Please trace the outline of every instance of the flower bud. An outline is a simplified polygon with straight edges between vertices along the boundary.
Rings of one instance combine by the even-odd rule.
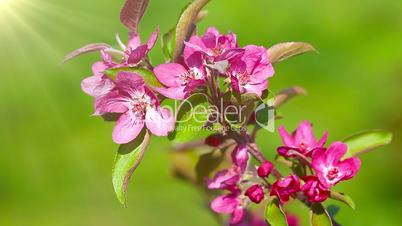
[[[205,144],[213,147],[216,147],[223,143],[224,139],[223,135],[219,134],[215,134],[208,136],[205,140]]]
[[[259,203],[264,199],[264,190],[262,186],[258,184],[255,184],[248,188],[245,194],[251,201],[258,204]]]
[[[295,193],[300,191],[300,183],[299,179],[296,175],[292,174],[292,175],[282,178],[278,180],[272,185],[270,193],[271,196],[277,196],[282,204],[288,201],[291,195]]]
[[[262,178],[266,177],[270,174],[273,169],[274,166],[273,165],[270,161],[265,161],[264,163],[259,166],[257,170],[258,176]]]

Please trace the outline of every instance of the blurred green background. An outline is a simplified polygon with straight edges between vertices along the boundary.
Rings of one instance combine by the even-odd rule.
[[[169,141],[161,138],[154,139],[141,165],[135,173],[128,189],[128,208],[123,208],[115,197],[111,181],[111,169],[116,148],[111,139],[112,124],[88,116],[92,113],[92,99],[80,90],[80,81],[90,74],[90,64],[99,58],[97,54],[83,56],[64,65],[60,65],[63,56],[70,51],[87,43],[100,42],[115,44],[114,35],[118,31],[124,38],[127,32],[119,21],[119,11],[124,1],[68,0],[0,0],[0,220],[0,226],[34,225],[81,226],[95,225],[176,226],[217,225],[201,203],[201,198],[192,187],[171,177],[169,173]],[[300,120],[307,119],[314,123],[317,135],[330,130],[330,141],[339,140],[359,130],[378,128],[390,130],[395,134],[391,145],[362,156],[363,166],[356,179],[337,186],[337,190],[345,192],[353,197],[357,205],[356,212],[340,204],[341,210],[336,219],[345,225],[400,225],[402,208],[401,154],[402,116],[402,0],[348,0],[328,1],[312,0],[290,1],[254,0],[250,1],[216,0],[207,5],[210,15],[199,25],[202,32],[208,26],[214,25],[223,31],[231,30],[237,33],[241,45],[252,43],[268,46],[285,41],[309,41],[320,51],[319,55],[310,54],[291,59],[277,65],[275,77],[270,80],[270,90],[277,91],[294,84],[304,86],[309,92],[309,96],[296,99],[281,109],[285,117],[281,122],[289,129],[294,129]],[[188,0],[152,0],[140,28],[145,40],[158,24],[163,32],[173,27],[182,8]],[[259,143],[268,156],[274,156],[275,147],[280,144],[279,135],[265,132],[259,135]],[[154,62],[162,62],[159,44],[151,54]],[[306,216],[309,211],[300,206],[292,209]]]

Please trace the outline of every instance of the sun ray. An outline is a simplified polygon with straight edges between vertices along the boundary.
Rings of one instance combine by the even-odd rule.
[[[44,72],[50,68],[55,71],[65,54],[56,41],[51,39],[48,33],[42,32],[51,30],[54,34],[59,32],[62,35],[68,35],[59,22],[62,21],[64,25],[69,19],[65,16],[58,16],[58,13],[52,5],[35,0],[30,1],[22,0],[1,0],[0,11],[0,46],[8,47],[6,48],[1,48],[0,59],[6,59],[2,62],[8,62],[2,70],[8,72],[12,72],[12,75],[0,73],[5,76],[11,76],[0,84],[6,86],[2,91],[12,93],[12,96],[17,98],[14,105],[22,105],[22,100],[29,92],[33,92],[32,87],[35,87],[35,97],[40,97],[40,106],[46,107],[48,114],[52,115],[56,125],[60,128],[64,136],[68,138],[69,144],[74,151],[72,155],[70,151],[69,157],[74,158],[76,162],[80,162],[81,168],[88,172],[90,168],[81,161],[78,154],[83,152],[82,146],[72,133],[70,126],[66,123],[61,110],[60,102],[56,100],[54,95],[48,85]],[[77,18],[73,16],[73,12],[69,13],[77,21],[86,17]],[[71,74],[77,69],[68,69]],[[22,91],[14,88],[16,87],[23,88]],[[33,56],[42,56],[39,58],[33,58]],[[23,108],[23,106],[19,106],[18,108]]]

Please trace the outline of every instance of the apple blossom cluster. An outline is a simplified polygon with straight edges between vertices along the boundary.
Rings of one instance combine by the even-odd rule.
[[[89,95],[94,97],[94,115],[106,117],[111,114],[118,114],[117,120],[112,136],[114,141],[118,144],[125,144],[133,141],[142,130],[144,126],[153,134],[157,136],[167,136],[174,128],[175,120],[172,112],[160,106],[160,101],[157,94],[163,95],[164,97],[176,100],[183,100],[207,85],[214,75],[223,77],[229,85],[228,90],[239,93],[252,93],[260,96],[268,87],[268,78],[273,76],[274,70],[268,59],[267,50],[262,46],[249,45],[242,48],[238,47],[236,35],[232,33],[226,35],[220,34],[216,28],[208,28],[207,32],[201,37],[194,35],[185,45],[183,56],[178,63],[167,63],[153,67],[148,60],[147,54],[154,46],[157,40],[159,28],[154,32],[146,44],[141,45],[140,36],[130,32],[128,43],[125,46],[117,35],[117,40],[123,51],[107,47],[101,47],[100,52],[102,60],[93,64],[92,69],[93,75],[83,80],[81,84],[82,90]],[[123,70],[132,67],[152,69],[156,77],[163,86],[155,87],[146,84],[140,74]],[[114,69],[120,69],[114,80],[104,72]],[[113,59],[113,55],[117,55],[120,61],[116,63]],[[83,53],[82,49],[76,50],[76,55]]]
[[[238,93],[254,93],[261,97],[263,91],[267,89],[268,85],[268,78],[273,76],[274,72],[273,68],[268,59],[267,53],[265,48],[260,46],[250,45],[240,48],[238,46],[236,35],[232,33],[225,35],[220,34],[218,30],[214,28],[209,28],[204,35],[200,37],[195,35],[190,38],[189,42],[186,41],[183,56],[182,63],[168,63],[157,66],[153,71],[158,79],[165,87],[161,88],[156,88],[158,92],[171,99],[182,100],[186,98],[196,89],[204,86],[213,73],[212,70],[216,71],[217,75],[226,78],[232,90]]]
[[[257,170],[248,168],[248,147],[244,145],[237,145],[232,153],[233,167],[219,172],[211,179],[207,180],[207,185],[209,189],[217,189],[227,191],[227,193],[214,199],[211,204],[211,208],[218,213],[231,214],[230,224],[236,224],[240,222],[245,214],[246,207],[252,202],[258,204],[263,201],[266,196],[275,196],[280,200],[281,204],[285,204],[292,197],[296,197],[304,199],[310,202],[323,202],[328,198],[332,187],[339,182],[350,179],[355,176],[360,167],[360,160],[354,157],[342,159],[347,150],[347,146],[341,142],[334,142],[327,148],[324,147],[328,134],[326,132],[321,139],[317,141],[313,133],[311,122],[305,121],[300,123],[298,128],[291,134],[286,131],[283,126],[279,127],[279,133],[281,136],[284,146],[278,147],[277,151],[279,155],[298,164],[302,171],[298,173],[294,172],[288,176],[276,176],[272,184],[268,180],[274,169],[274,165],[267,160],[258,165]],[[253,180],[247,179],[251,175],[260,178],[259,183],[255,183]]]
[[[302,87],[294,86],[275,94],[268,90],[268,81],[275,73],[273,65],[293,56],[316,51],[311,44],[300,42],[286,42],[267,48],[255,45],[239,46],[235,33],[221,34],[215,27],[209,27],[203,35],[198,35],[197,24],[206,13],[200,10],[211,0],[193,0],[183,11],[175,27],[161,37],[165,62],[154,65],[149,54],[157,43],[160,30],[156,29],[145,43],[141,42],[138,25],[148,5],[148,0],[126,0],[120,15],[121,22],[130,30],[126,44],[116,35],[118,49],[104,43],[89,44],[67,55],[65,61],[90,52],[99,52],[101,59],[92,65],[92,75],[81,82],[82,91],[94,98],[94,115],[115,123],[112,135],[113,141],[119,145],[113,168],[113,184],[117,197],[122,204],[126,205],[126,191],[129,180],[141,161],[150,142],[150,136],[166,136],[182,148],[171,152],[180,156],[180,161],[172,160],[172,165],[178,176],[196,186],[205,185],[200,191],[204,192],[211,209],[225,225],[249,226],[278,225],[300,226],[298,217],[282,209],[290,199],[299,201],[311,210],[311,225],[337,225],[333,215],[328,214],[323,203],[329,198],[337,200],[355,208],[351,198],[334,190],[334,186],[340,182],[353,178],[359,170],[361,163],[356,155],[389,143],[393,135],[384,131],[363,132],[325,146],[328,136],[327,131],[321,138],[316,139],[310,122],[302,121],[294,132],[290,134],[282,125],[278,129],[283,145],[277,148],[275,161],[268,160],[257,144],[257,133],[263,129],[273,132],[266,125],[281,118],[276,109],[292,98],[306,93]],[[282,176],[276,164],[284,164],[292,172]],[[165,100],[180,102],[174,109]],[[194,155],[199,156],[194,166]],[[186,161],[188,153],[193,155]],[[215,196],[210,199],[211,192]],[[200,117],[199,109],[203,110]]]

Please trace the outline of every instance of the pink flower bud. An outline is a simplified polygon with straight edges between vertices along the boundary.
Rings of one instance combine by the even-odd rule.
[[[276,181],[272,186],[270,194],[272,196],[277,196],[281,202],[282,203],[284,203],[288,201],[291,195],[295,193],[300,191],[300,182],[297,176],[293,174],[292,175],[282,178]]]
[[[248,188],[245,194],[251,201],[258,204],[259,203],[264,199],[264,190],[262,186],[258,184],[255,184]]]
[[[265,161],[264,163],[259,166],[257,170],[258,176],[262,178],[266,177],[270,174],[273,169],[274,166],[273,165],[270,161]]]
[[[321,202],[325,201],[328,197],[330,193],[330,191],[325,187],[321,184],[317,176],[306,176],[302,178],[305,182],[305,184],[301,187],[301,191],[306,195],[308,201],[311,202]]]

